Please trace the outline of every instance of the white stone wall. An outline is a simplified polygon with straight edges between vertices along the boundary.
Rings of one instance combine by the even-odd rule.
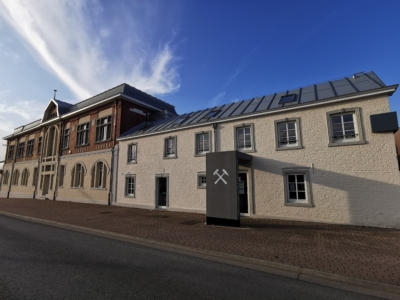
[[[224,151],[234,150],[234,126],[244,123],[253,123],[255,134],[255,149],[250,174],[252,180],[251,215],[255,217],[267,217],[388,227],[400,227],[400,178],[392,133],[371,133],[370,115],[390,111],[387,97],[371,97],[364,99],[284,112],[222,123],[217,130],[219,150]],[[205,157],[194,157],[195,132],[212,130],[211,125],[138,138],[120,142],[117,203],[121,205],[155,208],[155,174],[165,173],[169,174],[169,209],[205,212],[206,207],[206,189],[197,189],[197,172],[205,172]],[[361,107],[361,116],[366,144],[328,147],[329,139],[326,112],[346,108]],[[282,170],[286,167],[309,167],[313,203],[313,207],[284,206],[284,184]],[[274,120],[300,117],[303,149],[276,151]],[[164,137],[177,135],[177,159],[163,159]],[[125,177],[127,173],[136,174],[136,193],[135,198],[124,197]],[[138,143],[137,164],[127,164],[127,145],[132,142]]]

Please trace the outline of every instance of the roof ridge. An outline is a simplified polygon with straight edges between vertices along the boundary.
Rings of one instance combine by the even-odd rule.
[[[152,95],[148,94],[148,93],[141,90],[137,88],[126,83],[123,83],[124,85],[134,89],[150,97],[155,99],[168,105],[175,108],[175,106],[167,102]]]

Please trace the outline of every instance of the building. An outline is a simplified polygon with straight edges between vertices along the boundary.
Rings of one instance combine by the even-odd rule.
[[[180,211],[206,213],[213,204],[209,199],[210,185],[223,187],[232,181],[233,191],[237,191],[240,205],[239,210],[242,216],[276,218],[387,227],[400,227],[400,176],[396,155],[393,134],[398,127],[396,113],[390,113],[388,97],[396,91],[398,85],[386,86],[373,71],[336,80],[220,106],[152,122],[144,122],[119,137],[119,154],[116,205],[121,205],[152,209],[157,208]],[[232,193],[233,202],[226,205],[226,209],[234,209],[236,195]],[[210,166],[209,162],[213,153],[222,153]],[[222,160],[230,161],[223,168],[218,166]],[[230,160],[231,155],[238,155],[238,159]],[[231,163],[236,166],[228,171]]]
[[[117,156],[114,150],[118,144],[117,138],[124,132],[138,124],[161,117],[177,115],[173,106],[128,85],[123,84],[76,104],[71,104],[55,99],[51,99],[39,120],[15,129],[12,134],[4,138],[7,142],[7,151],[3,168],[4,172],[0,193],[0,197],[21,198],[33,198],[72,201],[107,204],[111,201],[113,193],[112,169],[116,164]]]
[[[73,105],[52,98],[39,120],[20,127],[7,137],[7,148],[0,197],[20,197],[82,202],[203,213],[214,218],[211,212],[215,210],[222,215],[274,218],[400,228],[400,176],[393,133],[398,129],[397,114],[390,111],[388,98],[396,91],[398,85],[386,86],[374,72],[358,73],[353,76],[219,106],[181,115],[177,115],[173,106],[125,84]]]

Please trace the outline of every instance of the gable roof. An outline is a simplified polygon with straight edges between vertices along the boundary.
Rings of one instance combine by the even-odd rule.
[[[44,118],[46,112],[52,103],[58,107],[58,116],[61,117],[81,110],[100,103],[102,102],[106,102],[119,96],[126,99],[159,111],[166,111],[170,113],[170,115],[177,115],[174,106],[155,97],[148,94],[125,83],[120,85],[87,99],[75,104],[71,104],[60,100],[51,99],[44,111],[42,119],[16,128],[12,134],[3,138],[3,139],[7,139],[33,128],[39,127],[42,122],[48,122]],[[58,120],[56,119],[52,119],[51,121]]]
[[[118,140],[123,140],[139,136],[143,136],[176,129],[177,128],[198,126],[209,123],[216,123],[223,120],[234,119],[260,114],[277,111],[287,110],[308,105],[326,102],[332,100],[365,94],[376,91],[383,91],[388,88],[388,94],[392,94],[397,89],[397,85],[387,87],[375,73],[373,71],[366,73],[357,73],[351,76],[335,80],[307,86],[241,101],[231,103],[173,117],[159,121],[139,125],[122,134]],[[295,95],[284,101],[281,102],[282,98],[291,95]]]

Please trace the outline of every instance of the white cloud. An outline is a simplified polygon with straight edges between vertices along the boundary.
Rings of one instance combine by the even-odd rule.
[[[213,98],[210,103],[210,106],[214,106],[212,107],[219,105],[221,101],[222,101],[225,96],[226,93],[224,92],[222,92],[220,93]]]
[[[153,39],[159,41],[159,37],[152,36],[151,28],[142,24],[151,24],[151,20],[143,20],[150,15],[154,19],[154,8],[153,13],[142,14],[142,10],[152,10],[152,5],[145,5],[141,11],[122,7],[115,11],[106,11],[98,1],[70,0],[37,0],[33,1],[25,0],[0,0],[0,16],[10,24],[19,34],[30,48],[34,49],[37,57],[68,86],[78,99],[82,100],[119,84],[125,82],[152,94],[164,94],[179,90],[179,75],[177,71],[176,60],[173,50],[168,41],[161,42],[161,46],[154,47]],[[142,1],[137,1],[134,7],[141,5]]]

